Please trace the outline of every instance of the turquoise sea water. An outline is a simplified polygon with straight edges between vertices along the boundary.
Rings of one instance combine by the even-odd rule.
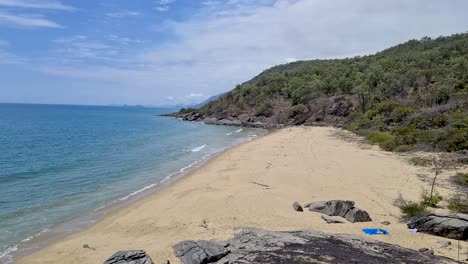
[[[18,248],[18,243],[29,240],[39,233],[91,211],[117,201],[126,199],[170,176],[186,170],[215,153],[265,133],[264,130],[208,125],[181,121],[175,118],[161,117],[156,115],[172,111],[167,109],[122,107],[7,104],[0,104],[0,263],[7,262],[10,254]]]

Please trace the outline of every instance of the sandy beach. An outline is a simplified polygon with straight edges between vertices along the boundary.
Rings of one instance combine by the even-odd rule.
[[[434,249],[435,254],[457,258],[456,241],[452,241],[452,246],[442,249],[436,242],[445,238],[409,232],[405,224],[399,222],[400,210],[392,204],[401,192],[405,199],[417,200],[423,188],[430,188],[423,179],[430,176],[429,171],[410,165],[402,155],[380,151],[376,146],[362,145],[355,141],[345,140],[333,128],[313,127],[282,129],[231,149],[216,157],[173,184],[130,205],[109,214],[95,225],[84,231],[70,235],[31,255],[21,258],[17,263],[101,263],[118,250],[143,249],[150,255],[156,264],[168,259],[173,263],[179,263],[172,252],[172,245],[185,239],[226,239],[233,235],[239,227],[249,226],[275,230],[313,229],[327,232],[363,235],[361,229],[367,227],[382,227],[380,221],[391,221],[390,225],[385,227],[391,235],[372,237],[379,240],[415,249],[426,247]],[[291,204],[295,201],[302,203],[332,199],[343,199],[354,200],[357,206],[369,212],[374,221],[366,223],[327,224],[320,218],[320,214],[307,211],[301,213],[293,211]],[[447,176],[442,174],[437,190],[444,195],[449,193],[445,180]],[[461,252],[465,254],[468,243],[461,241]],[[83,248],[84,243],[97,250]],[[467,255],[461,255],[460,259],[466,259]]]

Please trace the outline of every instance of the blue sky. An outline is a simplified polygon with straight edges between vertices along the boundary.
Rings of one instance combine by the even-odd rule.
[[[434,37],[468,31],[468,1],[462,0],[441,1],[431,0],[336,0],[332,1],[312,0],[129,0],[0,0],[0,102],[84,104],[128,104],[161,105],[199,102],[210,96],[224,92],[249,79],[268,67],[296,60],[320,58],[339,58],[373,53],[406,40],[428,36]]]

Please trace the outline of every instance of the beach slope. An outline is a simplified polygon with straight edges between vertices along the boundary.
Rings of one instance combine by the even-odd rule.
[[[405,224],[399,222],[400,213],[393,203],[400,193],[407,199],[418,200],[422,188],[429,188],[428,183],[421,180],[421,169],[408,164],[402,157],[395,154],[381,151],[374,147],[343,139],[334,128],[312,127],[301,128],[297,127],[279,130],[263,137],[228,150],[170,186],[130,205],[111,213],[89,229],[66,237],[35,253],[18,260],[19,264],[36,263],[101,263],[118,250],[141,249],[147,251],[156,264],[168,259],[173,263],[178,263],[172,252],[172,246],[178,242],[189,239],[227,239],[236,232],[236,228],[248,226],[272,230],[288,230],[311,229],[335,233],[362,234],[361,228],[372,227],[383,227],[380,221],[391,221],[390,225],[385,227],[391,234],[387,236],[375,236],[376,239],[414,249],[433,248],[436,254],[457,258],[456,242],[453,246],[442,248],[435,242],[443,238],[409,232]],[[357,206],[369,212],[374,222],[362,223],[328,224],[321,219],[318,213],[293,211],[291,204],[295,201],[302,203],[332,199],[346,199],[355,201]],[[444,194],[449,191],[439,185],[438,191]],[[82,247],[86,243],[95,250]],[[463,242],[462,247],[466,248],[468,243]]]

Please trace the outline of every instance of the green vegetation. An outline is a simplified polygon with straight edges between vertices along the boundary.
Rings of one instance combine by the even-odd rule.
[[[207,104],[197,111],[206,116],[214,116],[218,118],[245,117],[243,122],[252,121],[283,125],[323,123],[342,126],[363,136],[387,150],[409,150],[420,147],[449,151],[468,150],[468,33],[433,39],[426,37],[419,40],[412,40],[370,56],[341,59],[300,61],[274,67],[269,69],[214,101]]]
[[[400,208],[401,211],[404,216],[405,217],[409,217],[422,216],[427,214],[430,212],[427,210],[427,206],[424,203],[420,202],[406,201],[400,194],[399,197],[395,200],[395,205]]]
[[[466,187],[468,187],[468,173],[458,173],[453,177],[455,178],[455,182],[460,185]]]
[[[448,208],[452,211],[462,213],[468,213],[468,193],[459,192],[451,196],[448,200]]]
[[[421,194],[421,200],[420,204],[424,206],[429,207],[436,208],[439,202],[440,203],[443,199],[443,197],[438,193],[436,193],[431,196],[429,192],[427,190],[423,190]]]
[[[190,108],[183,108],[179,110],[179,113],[187,113],[196,112],[197,110],[198,109]]]
[[[432,160],[427,158],[418,157],[414,157],[410,159],[410,163],[416,166],[425,167],[427,167],[431,165],[432,164]]]

